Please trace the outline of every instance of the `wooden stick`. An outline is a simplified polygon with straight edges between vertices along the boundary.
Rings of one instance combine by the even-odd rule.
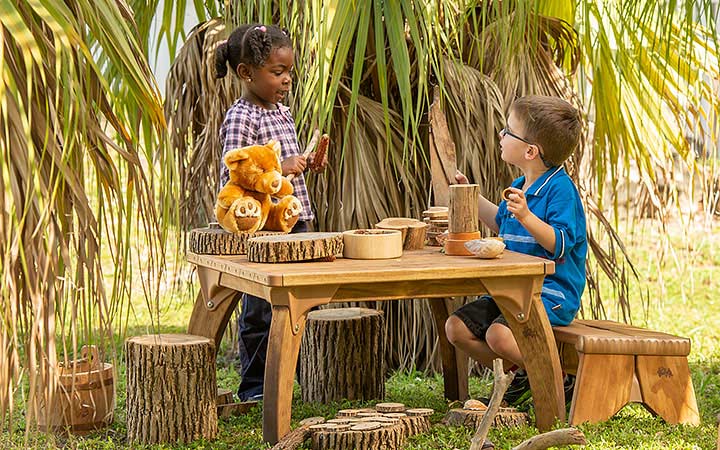
[[[579,430],[575,428],[565,428],[544,433],[530,438],[513,448],[513,450],[543,450],[552,447],[570,445],[586,445],[587,442],[583,433]]]
[[[326,422],[323,417],[312,417],[300,421],[300,426],[283,437],[271,450],[295,450],[300,446],[310,437],[311,433],[310,426]]]
[[[494,371],[494,379],[493,392],[488,407],[476,432],[471,441],[470,450],[481,450],[494,419],[499,410],[503,397],[515,375],[514,371],[506,374],[504,372],[502,359],[497,358],[493,361]]]
[[[305,151],[302,155],[306,159],[314,150],[318,143],[320,136],[320,129],[315,129],[312,137]],[[289,174],[286,178],[290,181],[295,178],[296,174]]]

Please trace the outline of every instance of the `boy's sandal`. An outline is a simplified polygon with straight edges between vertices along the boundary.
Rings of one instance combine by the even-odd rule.
[[[488,439],[486,438],[483,443],[482,447],[481,448],[482,450],[491,449],[495,449],[495,447],[493,443]]]

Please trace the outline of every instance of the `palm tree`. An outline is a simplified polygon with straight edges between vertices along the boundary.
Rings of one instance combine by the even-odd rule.
[[[5,420],[25,382],[28,396],[27,419],[31,423],[40,413],[40,405],[53,401],[59,361],[68,360],[83,343],[95,343],[110,351],[113,326],[121,325],[128,311],[133,267],[142,266],[144,275],[141,281],[151,302],[157,289],[158,271],[163,265],[167,208],[158,208],[156,188],[161,172],[154,170],[154,150],[162,143],[165,130],[161,99],[135,28],[132,11],[120,0],[77,0],[38,2],[21,0],[4,4],[1,15],[0,92],[0,226],[2,289],[0,300],[0,415]],[[145,244],[141,248],[134,245],[136,237]],[[106,276],[113,278],[106,286]]]
[[[643,196],[662,219],[683,185],[666,189],[661,181],[681,169],[712,178],[714,165],[701,172],[682,131],[692,118],[692,108],[704,98],[710,102],[710,120],[718,114],[717,96],[712,96],[712,80],[718,80],[717,45],[711,34],[696,24],[697,11],[712,17],[711,2],[702,2],[696,9],[646,1],[597,3],[588,1],[427,1],[329,0],[304,2],[261,1],[236,3],[226,23],[217,19],[201,24],[190,34],[173,67],[166,91],[166,113],[175,126],[175,153],[183,154],[178,169],[194,175],[182,189],[196,194],[183,209],[186,226],[199,226],[212,219],[212,192],[217,183],[220,150],[215,131],[223,118],[218,115],[238,96],[237,84],[217,83],[207,71],[213,45],[224,38],[236,23],[255,21],[276,23],[289,28],[296,41],[297,78],[292,105],[302,140],[316,126],[330,132],[334,142],[328,174],[310,179],[310,191],[317,209],[317,227],[330,230],[367,227],[388,216],[417,216],[428,204],[429,177],[425,117],[431,101],[431,85],[441,88],[445,111],[458,151],[458,164],[493,201],[515,174],[499,159],[497,137],[510,103],[518,96],[534,93],[562,96],[582,108],[587,119],[586,143],[567,165],[581,190],[591,222],[588,230],[593,256],[588,265],[590,315],[605,315],[599,286],[609,282],[623,316],[629,318],[629,279],[638,277],[615,230],[624,198],[618,198],[618,185],[634,170],[639,176]],[[409,302],[388,313],[396,366],[408,363],[423,367],[434,350],[431,320],[424,304]],[[198,195],[197,185],[206,186]]]

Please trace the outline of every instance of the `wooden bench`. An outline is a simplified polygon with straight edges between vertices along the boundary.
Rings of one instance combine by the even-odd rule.
[[[675,424],[679,423],[699,425],[700,419],[687,359],[690,349],[689,339],[609,321],[576,320],[567,327],[553,327],[560,354],[562,367],[566,373],[577,374],[568,422],[573,426],[585,422],[598,422],[607,420],[629,402],[641,402],[652,414],[661,416],[667,423]]]

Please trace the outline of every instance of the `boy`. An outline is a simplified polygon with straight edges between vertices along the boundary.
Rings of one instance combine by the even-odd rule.
[[[546,276],[542,290],[542,300],[551,325],[560,326],[569,324],[577,313],[585,283],[585,265],[587,250],[585,216],[578,191],[561,165],[577,147],[582,127],[578,111],[567,102],[557,97],[529,96],[516,100],[511,107],[506,128],[500,132],[501,159],[519,168],[523,175],[512,182],[509,197],[497,206],[481,196],[479,202],[479,218],[501,237],[509,250],[555,260],[556,274]],[[491,297],[485,296],[458,309],[446,322],[446,334],[451,343],[490,369],[494,359],[500,356],[511,370],[523,367],[523,359],[509,326]],[[529,383],[524,371],[519,370],[504,397],[506,403],[518,405],[529,398]],[[468,183],[467,178],[458,171],[455,179],[460,183]],[[573,381],[566,378],[566,394],[573,387],[567,385]]]

